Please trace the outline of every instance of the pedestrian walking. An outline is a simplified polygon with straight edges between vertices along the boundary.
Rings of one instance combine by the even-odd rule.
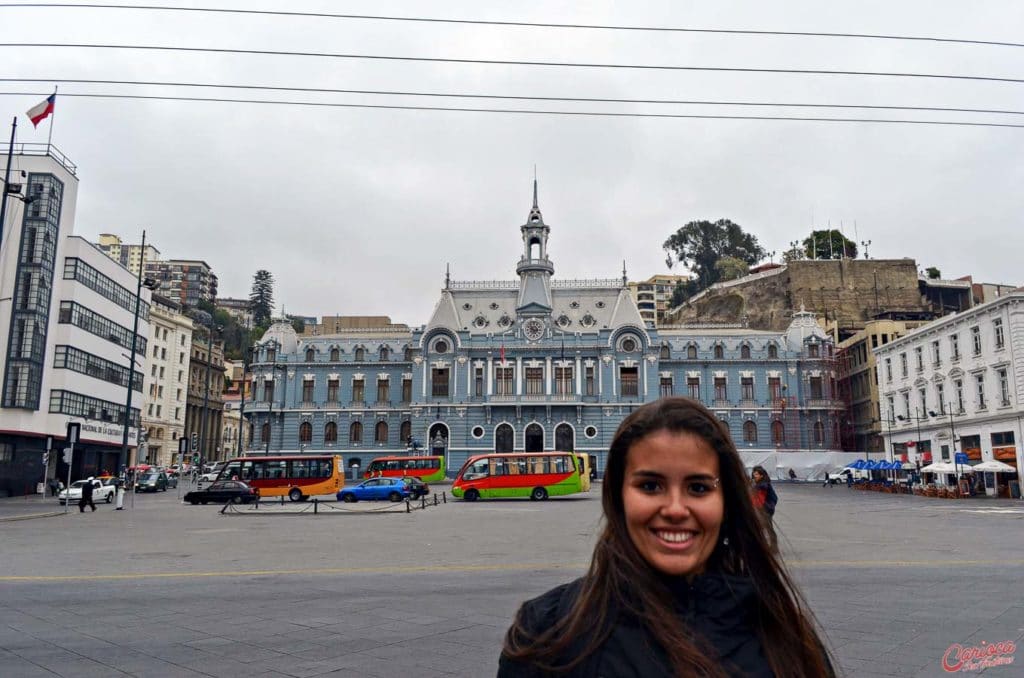
[[[777,495],[772,485],[771,480],[763,466],[754,466],[751,476],[754,506],[760,509],[760,514],[771,549],[777,552],[777,537],[773,523],[773,518],[778,500]]]
[[[80,512],[84,512],[87,505],[91,507],[92,511],[96,512],[96,507],[93,501],[93,477],[89,477],[86,482],[82,486],[81,493],[81,497],[78,504]]]
[[[587,574],[522,604],[506,636],[498,667],[498,678],[625,676],[786,676],[824,678],[836,673],[801,594],[766,541],[741,459],[725,425],[697,400],[669,396],[641,406],[622,421],[609,448],[602,489],[604,528],[596,543]]]
[[[59,492],[59,481],[55,478],[50,478],[47,483],[51,493],[51,497],[57,497]]]

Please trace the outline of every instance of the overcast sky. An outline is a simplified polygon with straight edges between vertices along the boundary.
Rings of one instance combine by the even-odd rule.
[[[52,142],[80,168],[76,233],[90,239],[109,231],[135,243],[143,227],[164,258],[203,258],[220,278],[220,296],[247,296],[257,268],[274,273],[276,300],[296,315],[383,314],[415,326],[428,320],[449,262],[453,279],[514,279],[536,164],[543,214],[551,229],[549,250],[558,278],[619,277],[624,259],[632,280],[668,271],[661,243],[688,220],[731,218],[777,254],[815,227],[843,224],[848,237],[871,241],[870,257],[914,257],[921,267],[938,266],[946,278],[971,274],[980,281],[1021,284],[1024,129],[885,124],[580,117],[67,97],[58,98]],[[0,42],[102,43],[476,59],[901,72],[1024,78],[1024,48],[864,39],[609,31],[95,9],[0,9]],[[428,63],[304,57],[2,46],[5,78],[121,80],[530,96],[710,100],[979,108],[1024,111],[1024,83],[938,79]],[[434,2],[269,0],[181,2],[173,5],[512,21],[911,35],[1022,42],[1024,3],[943,1],[799,2]],[[1024,115],[675,105],[503,101],[60,83],[60,93],[139,94],[357,103],[662,113],[964,120],[1024,124]],[[52,90],[52,84],[2,82],[6,121],[19,114],[19,142],[46,142],[49,122],[34,130],[23,113]]]

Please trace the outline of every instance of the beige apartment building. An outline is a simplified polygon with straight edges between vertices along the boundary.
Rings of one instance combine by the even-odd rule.
[[[651,277],[644,281],[628,283],[630,293],[636,303],[642,318],[648,322],[653,322],[657,326],[663,324],[665,314],[671,307],[671,301],[674,289],[679,282],[688,280],[690,276],[665,274],[659,274]]]
[[[166,466],[175,460],[179,438],[184,435],[185,413],[188,383],[189,353],[192,342],[193,324],[192,319],[183,314],[179,305],[164,297],[154,293],[150,309],[150,335],[145,357],[143,401],[141,421],[147,436],[146,446],[140,450],[140,461]]]
[[[112,234],[100,234],[99,240],[95,245],[108,256],[123,265],[134,275],[138,275],[140,266],[144,257],[147,262],[160,260],[160,251],[151,245],[146,245],[144,252],[141,245],[123,243],[119,236]]]
[[[923,320],[882,320],[867,321],[865,328],[837,345],[837,355],[838,387],[841,398],[846,401],[847,409],[845,424],[843,428],[844,447],[855,451],[884,452],[884,445],[876,365],[873,350],[890,342],[927,323]]]

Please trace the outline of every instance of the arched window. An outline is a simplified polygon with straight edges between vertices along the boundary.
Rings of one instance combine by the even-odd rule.
[[[741,359],[751,359],[751,353],[750,346],[746,344],[741,346],[741,350],[740,355]]]
[[[774,344],[768,344],[768,359],[778,359],[778,347]]]
[[[752,421],[746,421],[743,426],[744,442],[751,443],[757,443],[758,432],[756,423]]]
[[[524,437],[524,451],[529,452],[539,452],[543,451],[544,445],[544,432],[541,426],[536,423],[531,423],[526,427]]]
[[[315,359],[315,352],[313,348],[308,348],[305,354],[305,358],[306,362],[313,362]]]
[[[400,442],[407,445],[409,441],[412,436],[411,433],[412,429],[411,425],[411,421],[407,420],[401,422],[400,429]]]
[[[824,443],[824,424],[820,421],[815,421],[813,427],[813,438],[815,446],[822,446]]]
[[[376,423],[375,432],[375,443],[388,443],[388,427],[387,422],[381,421]]]
[[[340,351],[337,347],[330,349],[330,362],[338,362],[340,359]]]
[[[355,420],[350,426],[350,443],[362,443],[362,436],[363,428],[361,422]]]
[[[299,428],[299,443],[310,443],[312,439],[312,425],[308,422],[303,422]]]
[[[496,430],[495,438],[496,436],[495,446],[496,452],[501,453],[509,452],[513,451],[514,443],[514,431],[511,425],[503,422]]]
[[[555,430],[555,451],[574,451],[574,432],[572,428],[569,424],[563,423],[557,426]]]
[[[671,350],[668,344],[664,344],[661,346],[659,358],[663,360],[671,359]]]
[[[772,434],[772,441],[775,446],[780,446],[785,444],[785,429],[783,423],[778,420],[772,422],[771,428]]]
[[[718,344],[714,348],[714,352],[713,354],[715,359],[724,359],[724,349],[722,345]]]
[[[379,355],[379,359],[381,362],[385,362],[389,360],[389,350],[386,346],[380,347]]]
[[[687,359],[693,360],[697,359],[697,347],[691,343],[687,348]]]
[[[261,443],[268,443],[270,439],[270,427],[269,423],[264,423],[261,428],[260,439]]]
[[[333,422],[327,422],[324,429],[324,443],[337,443],[337,423]]]
[[[361,347],[355,348],[354,357],[354,361],[360,362],[365,360],[365,350]]]

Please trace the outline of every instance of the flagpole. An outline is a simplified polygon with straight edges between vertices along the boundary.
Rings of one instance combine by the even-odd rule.
[[[57,86],[55,86],[54,95],[54,106],[53,110],[50,115],[50,122],[47,145],[47,155],[50,155],[50,150],[52,137],[52,133],[55,116],[56,106],[55,108],[57,90]]]
[[[17,121],[17,116],[14,116],[12,123],[10,142],[7,157],[7,162],[4,175],[4,184],[2,188],[2,197],[0,197],[0,261],[2,261],[2,248],[6,209],[13,150],[13,146],[15,142],[15,137]]]

